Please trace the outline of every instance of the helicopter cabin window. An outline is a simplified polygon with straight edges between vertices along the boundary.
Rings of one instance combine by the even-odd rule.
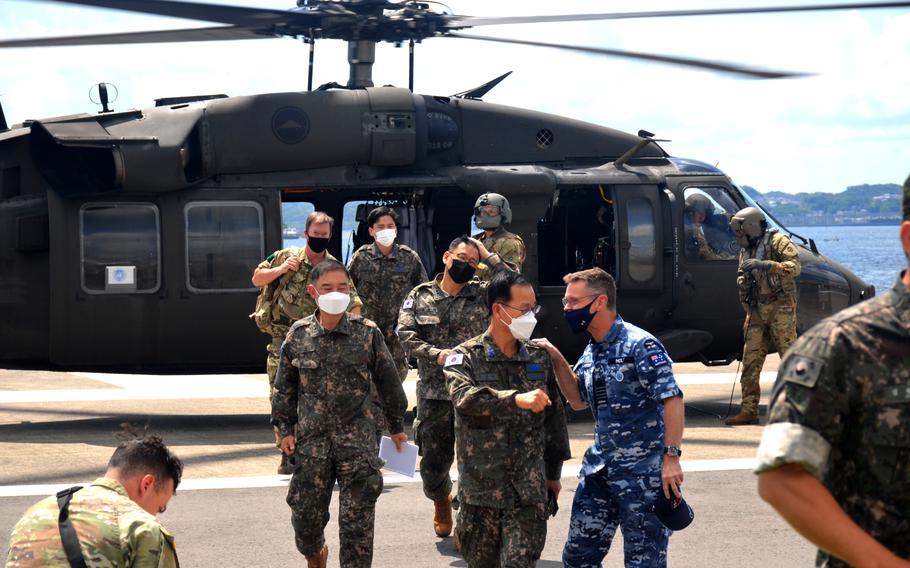
[[[151,293],[157,291],[160,281],[160,217],[158,208],[154,204],[136,203],[93,203],[83,205],[80,211],[82,289],[89,293]]]
[[[644,198],[630,198],[627,203],[628,231],[629,243],[628,272],[631,279],[640,282],[648,282],[654,278],[657,264],[656,227],[655,214],[652,204]]]
[[[203,201],[186,204],[185,213],[186,235],[187,280],[188,288],[196,292],[223,292],[252,290],[250,275],[264,255],[263,213],[260,204],[253,202],[221,202]]]
[[[283,243],[282,248],[295,247],[303,247],[305,244],[305,231],[306,221],[309,215],[315,211],[315,207],[312,203],[306,202],[282,202],[282,233]]]
[[[729,221],[740,208],[729,194],[727,189],[720,187],[705,187],[695,186],[684,189],[685,204],[684,215],[685,243],[685,254],[688,260],[712,261],[734,260],[738,258],[740,248],[729,225]]]
[[[565,274],[598,266],[616,277],[616,235],[614,203],[611,186],[592,185],[562,187],[555,193],[551,204],[538,224],[539,278],[542,286],[563,286],[562,278]]]

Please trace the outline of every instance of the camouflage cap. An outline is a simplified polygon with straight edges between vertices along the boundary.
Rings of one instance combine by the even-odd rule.
[[[903,216],[903,220],[906,221],[910,220],[910,175],[904,183],[903,188],[902,210]]]

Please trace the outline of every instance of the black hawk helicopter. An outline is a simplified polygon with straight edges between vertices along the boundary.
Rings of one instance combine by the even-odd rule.
[[[538,330],[570,353],[580,350],[582,339],[568,335],[561,316],[562,275],[597,265],[617,276],[624,317],[658,335],[676,361],[728,362],[740,354],[743,317],[734,284],[738,250],[726,221],[736,210],[757,204],[721,171],[705,163],[669,156],[649,132],[629,133],[552,115],[480,101],[504,76],[453,97],[413,94],[413,45],[427,39],[450,37],[558,48],[770,79],[798,75],[717,61],[473,35],[462,30],[485,25],[909,7],[910,2],[896,2],[488,18],[454,15],[426,1],[302,0],[289,11],[167,0],[58,0],[66,3],[214,22],[219,25],[202,28],[2,41],[0,48],[263,39],[292,36],[310,43],[309,91],[238,97],[182,97],[156,100],[156,108],[47,118],[8,126],[0,112],[0,364],[43,365],[71,368],[173,370],[253,369],[262,367],[264,338],[247,317],[258,293],[249,280],[253,269],[267,253],[282,247],[282,205],[303,203],[338,218],[330,251],[339,257],[344,225],[360,224],[351,239],[363,242],[365,211],[380,202],[400,208],[407,220],[398,234],[417,248],[431,274],[450,240],[468,230],[475,197],[489,191],[507,195],[514,213],[510,229],[523,237],[528,249],[524,272],[538,284],[543,313]],[[819,254],[814,242],[795,235],[800,243],[799,330],[874,293],[874,289],[836,262]],[[322,38],[347,41],[350,73],[347,85],[312,86],[313,47]],[[409,44],[411,88],[373,87],[372,72],[377,42]],[[688,245],[686,204],[692,197],[710,203],[703,229],[718,258],[704,259]]]

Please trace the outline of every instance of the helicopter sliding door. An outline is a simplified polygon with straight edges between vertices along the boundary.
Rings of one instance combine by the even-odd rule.
[[[246,367],[260,356],[265,341],[248,318],[257,292],[250,279],[253,269],[266,254],[266,235],[271,243],[280,242],[280,203],[278,191],[238,190],[191,190],[155,195],[65,198],[54,192],[49,193],[51,224],[51,322],[50,361],[56,365],[176,370]]]

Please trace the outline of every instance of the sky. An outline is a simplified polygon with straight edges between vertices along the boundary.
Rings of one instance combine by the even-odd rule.
[[[910,171],[910,10],[903,9],[539,24],[477,27],[468,33],[731,61],[759,67],[816,73],[812,77],[771,81],[742,79],[723,74],[543,48],[515,46],[448,38],[431,38],[417,47],[415,91],[427,95],[448,95],[472,88],[510,70],[515,73],[486,96],[486,101],[556,114],[635,133],[642,128],[671,141],[661,144],[671,155],[714,163],[741,185],[750,185],[763,192],[843,191],[847,186],[868,183],[902,183]],[[221,93],[233,95],[306,90],[307,45],[287,39],[159,45],[9,49],[0,51],[0,99],[9,122],[98,110],[88,97],[92,85],[101,81],[116,84],[120,97],[112,106],[118,110],[153,106],[155,97]],[[64,5],[45,1],[0,0],[0,38],[16,38],[197,27],[211,24]],[[788,1],[648,0],[624,3],[613,0],[495,0],[446,0],[455,14],[488,16],[779,5]],[[342,42],[320,41],[316,49],[315,84],[347,81],[346,45]],[[407,49],[382,44],[377,50],[374,82],[407,87]],[[226,3],[283,9],[293,7],[293,0],[222,0]]]

